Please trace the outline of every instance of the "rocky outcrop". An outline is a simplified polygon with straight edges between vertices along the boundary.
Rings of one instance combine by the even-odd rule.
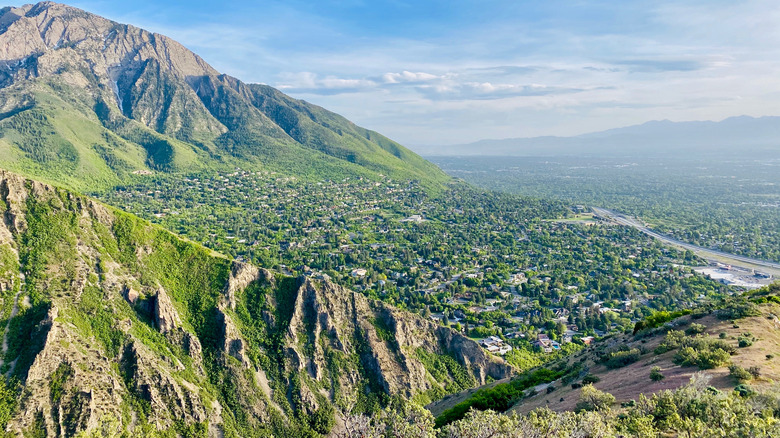
[[[184,365],[176,363],[171,366],[160,361],[153,352],[141,343],[133,342],[125,347],[120,363],[124,376],[133,395],[149,402],[152,410],[155,414],[152,419],[159,430],[170,426],[174,420],[183,421],[188,424],[207,421],[209,408],[205,406],[199,395],[197,383],[173,378],[174,372],[184,370]]]
[[[308,373],[315,381],[325,378],[326,354],[322,345],[350,354],[356,353],[360,355],[363,366],[369,369],[385,392],[410,397],[418,393],[432,388],[432,383],[422,362],[416,356],[417,348],[429,352],[452,356],[473,375],[477,384],[484,384],[488,378],[501,379],[511,375],[512,369],[500,359],[490,356],[473,341],[450,329],[439,326],[416,315],[398,310],[327,281],[321,282],[305,278],[298,291],[288,331],[288,345],[289,357],[293,366]],[[304,332],[308,338],[306,344],[301,346],[299,340]],[[345,375],[345,386],[355,383]],[[324,335],[326,343],[320,340]]]
[[[235,310],[236,306],[236,296],[237,292],[244,289],[254,282],[267,282],[271,285],[274,280],[272,274],[268,271],[244,262],[234,261],[225,291],[226,304],[231,310]]]
[[[8,231],[5,235],[8,240],[11,233],[18,235],[22,233],[26,230],[26,223],[22,209],[28,195],[28,191],[25,185],[25,179],[20,176],[4,170],[0,169],[0,196],[7,208],[3,215],[4,229]]]
[[[46,319],[40,323],[41,327],[49,327],[43,346],[27,373],[24,395],[21,400],[19,412],[14,417],[9,425],[9,429],[17,433],[36,428],[37,417],[42,416],[46,430],[53,436],[73,436],[78,431],[97,427],[104,415],[114,413],[122,401],[122,395],[125,391],[121,382],[112,371],[111,360],[103,355],[86,340],[76,334],[66,325],[57,321],[58,312],[57,308],[53,308]]]
[[[167,334],[176,329],[181,327],[181,321],[177,312],[173,304],[164,289],[160,287],[157,292],[154,302],[154,320],[157,328],[162,334]]]

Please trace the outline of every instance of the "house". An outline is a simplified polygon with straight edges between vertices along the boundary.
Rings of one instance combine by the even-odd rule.
[[[480,342],[480,344],[486,347],[494,345],[503,344],[503,341],[499,338],[495,336],[490,336],[490,337],[482,339]]]
[[[367,270],[363,268],[356,268],[358,269],[354,269],[351,273],[351,276],[356,278],[359,277],[363,277],[367,274]]]
[[[500,347],[499,346],[498,354],[503,356],[504,355],[513,349],[512,348],[510,345],[504,345]]]
[[[479,341],[480,345],[488,351],[494,354],[504,355],[513,349],[511,346],[504,343],[503,340],[495,336],[490,336],[490,337],[483,339]]]

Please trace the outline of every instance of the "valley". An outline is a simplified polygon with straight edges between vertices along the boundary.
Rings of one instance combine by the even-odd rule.
[[[121,207],[226,254],[292,274],[332,280],[368,296],[420,314],[457,329],[476,340],[496,335],[504,337],[513,349],[504,358],[522,370],[543,363],[549,355],[536,344],[538,333],[546,333],[556,345],[563,342],[566,353],[576,347],[573,337],[599,336],[626,330],[649,312],[682,308],[733,293],[731,289],[695,274],[691,268],[704,262],[687,252],[671,250],[653,239],[631,229],[606,225],[593,227],[549,221],[544,218],[574,215],[561,204],[478,191],[463,185],[453,185],[444,196],[431,195],[413,184],[402,184],[392,181],[349,180],[306,183],[278,175],[240,171],[212,176],[199,175],[180,179],[147,177],[136,184],[97,196],[109,203]]]
[[[661,156],[605,157],[570,152],[564,155],[543,157],[431,157],[448,173],[485,188],[524,195],[559,200],[572,205],[594,206],[616,211],[639,219],[650,228],[677,240],[720,252],[777,263],[780,259],[780,181],[777,170],[780,163],[776,153],[768,149],[748,157],[737,151],[726,157],[701,155],[693,157],[680,152],[676,155]]]

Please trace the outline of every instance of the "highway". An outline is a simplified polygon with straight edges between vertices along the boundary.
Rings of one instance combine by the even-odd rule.
[[[622,214],[598,207],[591,207],[593,213],[603,219],[611,221],[620,225],[633,227],[650,236],[671,245],[690,250],[702,257],[709,260],[714,260],[723,263],[727,263],[752,269],[759,268],[767,268],[773,271],[772,273],[776,275],[780,272],[780,263],[756,259],[715,250],[680,241],[652,230],[646,227],[636,219]]]

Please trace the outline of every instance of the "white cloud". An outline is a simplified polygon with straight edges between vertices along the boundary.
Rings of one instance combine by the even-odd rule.
[[[315,73],[311,72],[301,72],[293,74],[285,74],[283,81],[275,85],[281,90],[317,94],[318,91],[327,94],[333,94],[339,92],[354,92],[375,87],[377,85],[374,81],[367,79],[339,78],[334,76],[328,76],[321,78]]]
[[[385,73],[382,77],[385,83],[392,84],[414,82],[425,82],[440,79],[443,77],[441,76],[423,72],[415,72],[403,71],[400,73]]]

